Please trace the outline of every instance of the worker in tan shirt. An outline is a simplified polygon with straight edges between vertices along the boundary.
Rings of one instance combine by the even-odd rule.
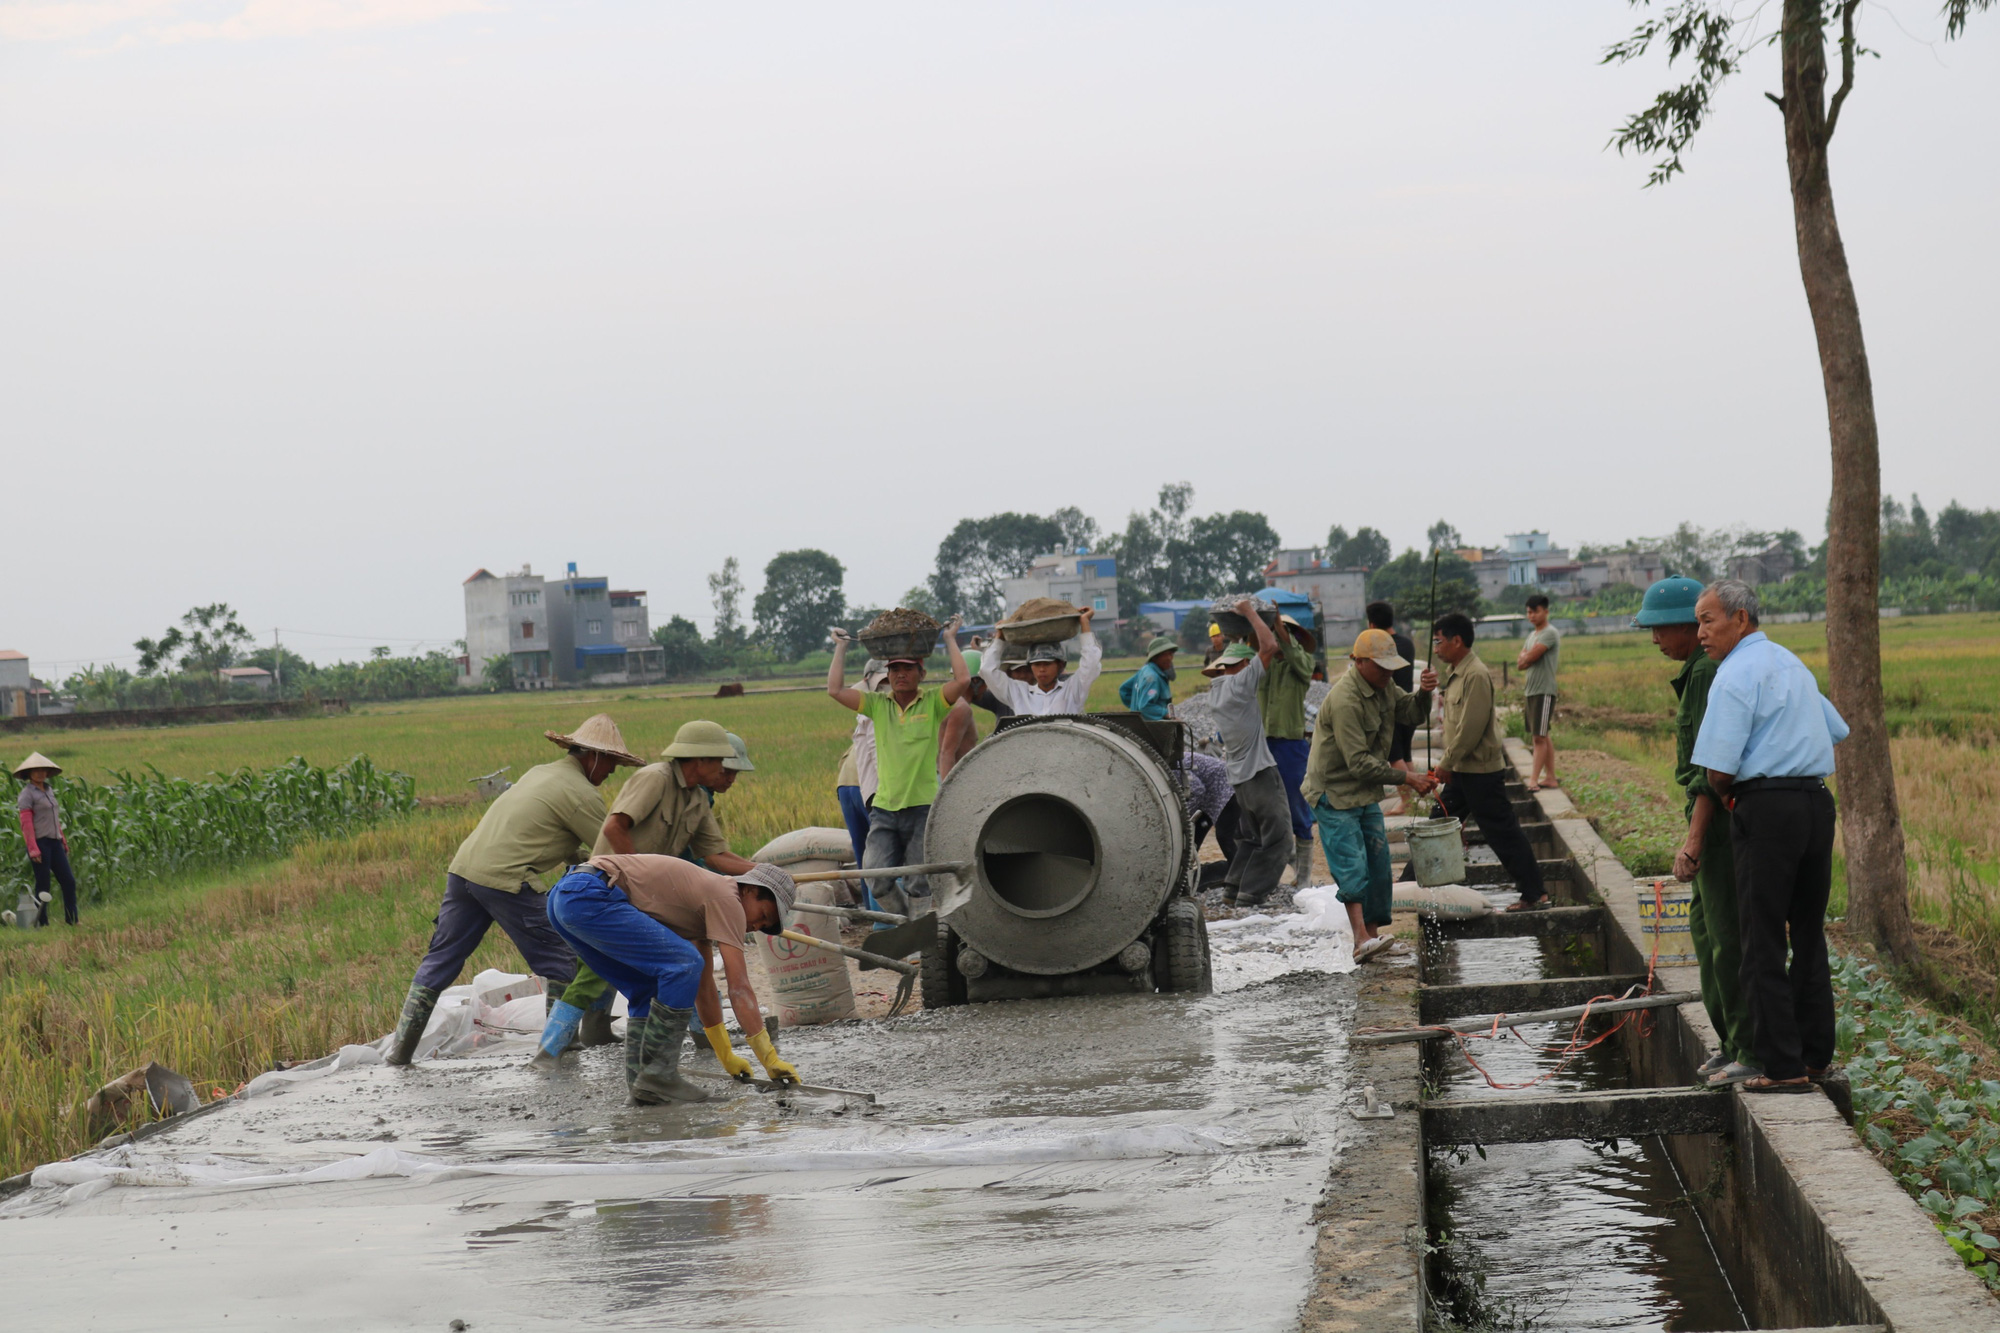
[[[714,721],[697,720],[684,723],[657,763],[644,766],[627,779],[595,839],[591,855],[639,854],[687,857],[725,875],[744,873],[753,863],[733,853],[713,811],[709,793],[729,790],[737,772],[754,768],[731,734]],[[587,962],[578,967],[564,994],[552,1002],[531,1068],[552,1071],[572,1042],[587,1047],[612,1043],[609,985]]]
[[[625,1045],[628,1088],[633,1105],[706,1101],[708,1094],[679,1075],[678,1067],[690,1019],[698,1012],[713,1050],[732,1077],[749,1077],[750,1065],[731,1050],[714,975],[714,953],[721,952],[732,1012],[771,1079],[797,1082],[797,1070],[779,1057],[764,1025],[742,946],[751,929],[778,935],[796,897],[792,877],[776,865],[752,865],[735,876],[714,873],[679,857],[645,854],[596,856],[563,877],[550,892],[549,920],[580,957],[626,996],[628,1011]]]
[[[1437,619],[1434,636],[1434,655],[1446,668],[1439,676],[1444,749],[1433,777],[1442,784],[1438,799],[1448,813],[1461,819],[1469,814],[1477,823],[1495,854],[1512,876],[1521,898],[1508,911],[1544,908],[1547,900],[1538,860],[1516,818],[1505,784],[1506,760],[1494,700],[1492,675],[1473,648],[1474,630],[1470,617],[1454,612]]]

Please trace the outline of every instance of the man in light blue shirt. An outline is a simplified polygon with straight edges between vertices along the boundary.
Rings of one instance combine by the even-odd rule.
[[[1830,890],[1836,805],[1822,778],[1834,771],[1833,749],[1850,731],[1798,657],[1761,633],[1756,591],[1735,579],[1711,583],[1695,605],[1700,643],[1718,664],[1691,760],[1706,771],[1713,791],[1730,808],[1741,947],[1741,976],[1761,1075],[1740,1085],[1748,1092],[1810,1092],[1832,1062],[1835,1038],[1835,1014],[1823,920]]]

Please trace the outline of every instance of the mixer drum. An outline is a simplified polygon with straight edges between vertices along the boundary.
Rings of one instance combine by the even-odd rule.
[[[995,962],[1022,973],[1059,976],[1102,964],[1145,933],[1186,871],[1190,832],[1179,791],[1154,751],[1117,729],[1065,717],[999,731],[959,762],[939,790],[926,827],[926,861],[972,863],[955,889],[941,883],[939,905],[956,936]]]

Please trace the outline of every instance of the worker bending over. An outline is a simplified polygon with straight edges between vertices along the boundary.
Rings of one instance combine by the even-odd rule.
[[[550,893],[549,920],[585,962],[626,996],[625,1072],[631,1105],[706,1101],[709,1094],[680,1076],[679,1065],[690,1018],[698,1013],[712,1049],[731,1077],[748,1078],[751,1066],[732,1051],[714,978],[714,953],[721,952],[733,1014],[771,1079],[797,1081],[796,1069],[779,1057],[766,1029],[742,946],[749,930],[778,935],[796,897],[792,878],[778,866],[754,865],[734,877],[713,873],[677,856],[597,855],[562,878]]]
[[[545,732],[546,738],[567,750],[565,758],[533,768],[494,801],[452,859],[432,939],[407,994],[386,1062],[392,1065],[410,1064],[443,988],[451,985],[492,924],[499,923],[534,973],[543,978],[551,1003],[560,1004],[576,969],[576,956],[547,919],[542,878],[575,861],[578,851],[596,837],[604,821],[604,804],[597,788],[620,764],[638,766],[644,762],[627,751],[618,728],[607,714],[590,717],[573,735]]]
[[[1089,691],[1101,672],[1102,649],[1092,629],[1093,609],[1083,609],[1080,618],[1081,655],[1075,672],[1066,678],[1061,675],[1067,658],[1060,644],[1036,644],[1028,652],[1029,683],[1020,682],[1007,675],[997,659],[981,670],[989,692],[1013,709],[1014,713],[1032,716],[1071,715],[1087,712]]]
[[[593,840],[592,855],[631,854],[686,856],[724,874],[744,874],[753,863],[733,853],[712,809],[711,793],[728,790],[738,772],[750,768],[747,752],[739,753],[730,733],[713,721],[697,720],[682,724],[659,762],[644,766],[627,780]],[[584,1046],[610,1044],[610,987],[587,963],[578,968],[564,995],[553,997],[532,1068],[551,1069],[574,1039]]]

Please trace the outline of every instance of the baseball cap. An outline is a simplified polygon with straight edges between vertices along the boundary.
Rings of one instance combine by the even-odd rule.
[[[1397,670],[1410,666],[1409,661],[1399,654],[1392,634],[1385,630],[1370,628],[1359,634],[1354,642],[1350,655],[1354,660],[1369,660],[1386,669]]]

